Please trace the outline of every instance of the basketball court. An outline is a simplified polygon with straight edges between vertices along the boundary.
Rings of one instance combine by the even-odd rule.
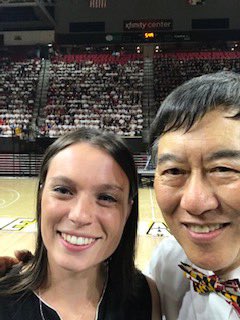
[[[37,185],[37,178],[0,178],[0,255],[13,255],[15,249],[28,249],[34,252],[34,246],[36,226],[35,214]],[[160,211],[157,206],[155,198],[154,191],[152,187],[139,188],[139,202],[140,218],[138,232],[138,241],[136,259],[136,266],[143,270],[146,266],[154,249],[161,240],[168,232],[162,218]]]

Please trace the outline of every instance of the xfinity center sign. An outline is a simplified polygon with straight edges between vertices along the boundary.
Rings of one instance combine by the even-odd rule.
[[[171,19],[159,19],[157,20],[126,20],[124,21],[124,25],[123,27],[124,31],[154,31],[167,30],[171,30],[173,24]]]

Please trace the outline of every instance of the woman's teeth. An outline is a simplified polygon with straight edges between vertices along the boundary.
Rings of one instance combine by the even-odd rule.
[[[61,233],[62,238],[67,242],[74,245],[86,245],[90,244],[96,240],[95,238],[91,238],[79,237],[68,235],[70,234]]]
[[[188,225],[188,228],[192,231],[196,233],[208,233],[214,231],[223,227],[223,224],[212,224],[210,225]]]

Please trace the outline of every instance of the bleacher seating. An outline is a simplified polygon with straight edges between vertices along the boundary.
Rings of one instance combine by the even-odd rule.
[[[75,128],[85,126],[97,128],[117,133],[123,136],[137,136],[141,135],[143,119],[142,114],[143,61],[138,55],[130,54],[115,56],[108,54],[84,54],[80,55],[67,55],[55,58],[54,59],[50,68],[50,83],[48,91],[48,102],[44,109],[45,111],[45,125],[40,128],[39,132],[41,136],[56,137],[74,129]]]
[[[8,58],[1,58],[0,61],[0,136],[18,136],[22,137],[29,134],[29,128],[31,122],[37,87],[41,63],[38,59],[29,59],[13,61]]]
[[[0,154],[0,176],[38,176],[40,168],[43,155],[42,154],[30,153],[26,154],[26,153],[23,154],[17,153],[16,154],[12,153]],[[148,157],[144,152],[139,154],[134,154],[134,160],[138,170],[144,170],[148,159]]]
[[[32,153],[26,154],[12,153],[10,154],[0,154],[0,175],[5,176],[34,176],[38,175],[40,167],[42,156],[43,155],[35,154],[30,154]]]
[[[205,51],[203,52],[187,52],[165,53],[161,53],[155,54],[154,61],[154,75],[155,97],[158,106],[173,89],[184,82],[194,77],[207,73],[216,72],[222,70],[231,70],[236,72],[240,72],[240,51]]]

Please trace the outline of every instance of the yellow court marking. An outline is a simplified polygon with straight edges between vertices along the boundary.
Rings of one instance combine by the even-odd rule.
[[[17,218],[4,217],[0,217],[0,230],[3,231],[13,231],[32,232],[36,232],[37,228],[36,221],[36,219],[32,218]]]

